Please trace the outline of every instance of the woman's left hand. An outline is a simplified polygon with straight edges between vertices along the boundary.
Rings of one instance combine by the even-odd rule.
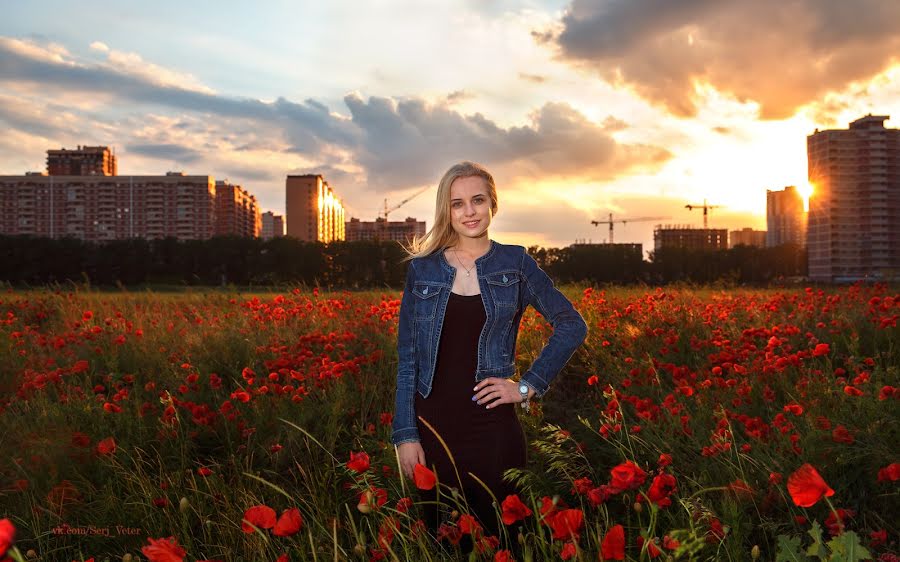
[[[494,377],[489,377],[477,383],[474,388],[475,392],[473,399],[478,404],[489,408],[506,403],[522,403],[522,398],[518,390],[518,383],[510,379],[506,379]],[[529,399],[534,395],[534,390],[529,388]]]

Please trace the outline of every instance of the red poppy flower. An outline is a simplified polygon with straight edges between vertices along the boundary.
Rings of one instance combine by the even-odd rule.
[[[104,455],[114,454],[117,448],[115,440],[112,436],[99,441],[96,449],[99,454]]]
[[[434,488],[436,484],[436,478],[434,473],[429,469],[423,465],[417,463],[414,468],[414,481],[417,488],[421,490],[430,490]]]
[[[649,500],[661,508],[671,505],[671,499],[668,497],[673,493],[676,488],[676,481],[675,477],[669,474],[660,474],[655,477],[647,493]]]
[[[500,550],[495,553],[494,557],[493,562],[516,562],[510,550]]]
[[[865,394],[862,390],[850,385],[846,385],[843,390],[846,395],[856,397],[861,396]]]
[[[571,539],[577,541],[584,523],[584,518],[582,510],[578,509],[564,509],[553,514],[549,519],[548,523],[553,533],[551,538],[559,540],[566,540]]]
[[[577,548],[575,544],[571,542],[564,545],[560,553],[562,560],[569,560],[576,556],[577,552]]]
[[[108,413],[119,413],[123,410],[117,405],[109,402],[105,402],[103,406],[104,410]]]
[[[877,478],[878,482],[886,482],[890,481],[892,482],[900,480],[900,463],[893,463],[879,470]]]
[[[182,562],[186,553],[185,549],[178,545],[177,540],[172,537],[164,539],[158,539],[148,538],[149,545],[142,547],[142,553],[147,557],[150,562]]]
[[[438,529],[436,537],[437,541],[440,541],[446,539],[453,545],[458,545],[463,535],[462,531],[456,526],[445,523],[441,523]]]
[[[670,538],[669,535],[664,535],[662,542],[664,548],[671,550],[676,550],[680,545],[680,541]]]
[[[830,488],[814,467],[807,463],[803,465],[788,478],[787,488],[795,504],[801,507],[810,507],[814,505],[824,496],[829,497],[834,495],[834,490]]]
[[[624,560],[625,556],[625,539],[624,528],[620,525],[616,525],[609,529],[602,542],[601,547],[601,556],[603,560]]]
[[[830,348],[829,344],[825,343],[818,343],[815,347],[812,353],[815,357],[826,355],[830,353]]]
[[[482,529],[480,524],[471,514],[463,514],[459,516],[458,525],[462,533],[471,535],[476,538],[480,536]]]
[[[368,454],[364,452],[350,452],[350,460],[346,464],[347,468],[358,473],[364,473],[370,468],[370,462]]]
[[[627,461],[611,469],[611,480],[610,485],[618,491],[624,491],[638,488],[643,484],[646,479],[647,474],[637,465],[631,461]]]
[[[197,471],[199,475],[206,477],[212,474],[212,470],[206,467],[200,467]]]
[[[13,543],[16,529],[12,522],[8,519],[0,519],[0,556],[4,556],[9,548]]]
[[[273,529],[272,533],[277,536],[290,536],[298,532],[302,526],[303,520],[298,508],[292,508],[283,511],[282,515],[280,516]]]
[[[853,434],[845,427],[843,425],[839,425],[833,430],[832,435],[832,439],[835,443],[852,444],[855,440]]]
[[[505,525],[511,525],[518,521],[522,520],[531,515],[532,511],[523,503],[517,495],[508,495],[501,503],[502,515],[502,520]]]
[[[258,505],[252,507],[245,511],[241,525],[242,531],[249,534],[256,531],[251,525],[261,529],[269,529],[275,526],[276,522],[276,512],[271,508],[264,505]]]

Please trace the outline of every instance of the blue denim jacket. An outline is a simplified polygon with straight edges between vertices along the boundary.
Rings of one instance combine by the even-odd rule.
[[[501,244],[491,240],[489,250],[475,261],[475,268],[487,318],[479,339],[477,354],[477,367],[473,383],[489,377],[509,378],[515,374],[515,350],[520,320],[528,305],[532,305],[553,326],[553,332],[539,356],[521,378],[539,397],[545,394],[551,382],[587,336],[587,325],[573,305],[554,285],[552,281],[522,246]],[[416,389],[424,398],[430,394],[444,316],[456,271],[447,261],[442,249],[427,256],[410,260],[399,312],[398,341],[398,367],[395,410],[393,421],[392,444],[419,441],[414,404]]]

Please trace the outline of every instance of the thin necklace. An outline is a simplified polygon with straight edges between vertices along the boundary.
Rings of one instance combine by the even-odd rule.
[[[458,256],[458,253],[455,248],[453,248],[455,256],[456,256],[457,260],[460,265],[465,271],[467,276],[470,276],[471,269],[465,267],[465,265],[461,261]]]

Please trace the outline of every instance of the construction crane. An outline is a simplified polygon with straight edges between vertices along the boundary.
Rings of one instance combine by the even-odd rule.
[[[387,221],[389,213],[399,208],[405,204],[418,195],[422,193],[430,188],[430,186],[426,186],[412,195],[403,200],[399,203],[388,209],[387,198],[384,199],[384,210],[378,215],[381,217],[386,221]]]
[[[708,211],[712,209],[721,207],[721,205],[708,205],[706,199],[704,199],[703,205],[693,204],[689,204],[684,206],[689,210],[693,210],[695,208],[699,209],[702,208],[703,212],[704,230],[708,228]]]
[[[592,220],[591,222],[594,226],[598,226],[602,224],[609,224],[609,243],[613,245],[614,241],[613,235],[614,233],[614,223],[621,223],[624,225],[629,222],[636,222],[660,220],[665,220],[671,217],[645,217],[629,218],[613,220],[613,216],[610,212],[608,221],[600,221]]]

